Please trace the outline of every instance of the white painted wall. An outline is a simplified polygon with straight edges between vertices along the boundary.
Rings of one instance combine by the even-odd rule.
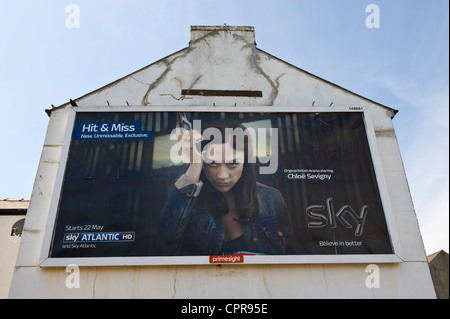
[[[15,263],[17,256],[19,248],[21,236],[11,236],[11,231],[14,224],[21,219],[25,218],[25,215],[0,215],[0,240],[1,244],[0,255],[0,299],[4,299],[8,297],[10,285],[13,275]]]
[[[80,288],[67,289],[65,282],[68,274],[63,267],[49,268],[39,267],[39,261],[58,169],[70,104],[61,105],[52,112],[28,212],[9,297],[14,298],[436,298],[406,177],[391,118],[394,114],[393,110],[352,93],[291,65],[255,47],[253,28],[221,27],[193,27],[190,45],[186,48],[76,100],[80,107],[113,106],[205,106],[218,107],[222,106],[253,107],[264,106],[290,108],[294,111],[313,111],[323,107],[362,107],[370,113],[380,155],[380,165],[386,181],[389,199],[393,211],[395,231],[398,235],[398,255],[404,262],[391,264],[377,264],[380,270],[380,288],[366,288],[366,263],[340,264],[233,265],[167,266],[80,267]],[[263,90],[263,98],[181,96],[181,89],[254,90]]]

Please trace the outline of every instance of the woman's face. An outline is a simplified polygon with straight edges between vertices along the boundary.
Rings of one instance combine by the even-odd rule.
[[[242,175],[245,155],[244,151],[235,150],[230,144],[226,143],[222,144],[214,144],[208,147],[204,155],[204,169],[205,175],[214,188],[220,192],[225,193],[232,189],[239,180]]]

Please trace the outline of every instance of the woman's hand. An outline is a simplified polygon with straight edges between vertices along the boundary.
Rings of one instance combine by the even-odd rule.
[[[203,162],[203,156],[197,148],[198,143],[203,140],[202,136],[200,132],[195,130],[182,130],[178,122],[177,121],[176,131],[179,142],[183,153],[189,160],[190,165],[188,169],[185,174],[192,182],[197,183],[199,179],[201,173]]]

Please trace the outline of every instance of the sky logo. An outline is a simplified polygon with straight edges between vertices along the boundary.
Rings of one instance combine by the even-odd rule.
[[[67,233],[63,235],[65,236],[64,237],[63,242],[66,243],[72,243],[77,242],[78,239],[80,234],[78,233]]]

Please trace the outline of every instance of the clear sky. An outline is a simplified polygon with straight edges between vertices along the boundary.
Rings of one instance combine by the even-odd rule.
[[[164,1],[136,0],[13,0],[0,0],[0,199],[30,198],[48,123],[44,109],[66,103],[145,66],[187,46],[189,41],[190,25],[246,25],[255,27],[257,46],[281,59],[349,90],[400,111],[393,120],[427,254],[443,249],[449,251],[449,4],[446,0],[296,0],[228,0],[224,1],[202,0],[168,0]],[[79,27],[72,28],[66,22],[73,11],[65,12],[69,4],[75,4],[79,10]],[[379,10],[379,20],[374,19],[375,11],[365,12],[369,4],[375,4]],[[379,21],[378,27],[368,28],[366,19],[373,24]]]

